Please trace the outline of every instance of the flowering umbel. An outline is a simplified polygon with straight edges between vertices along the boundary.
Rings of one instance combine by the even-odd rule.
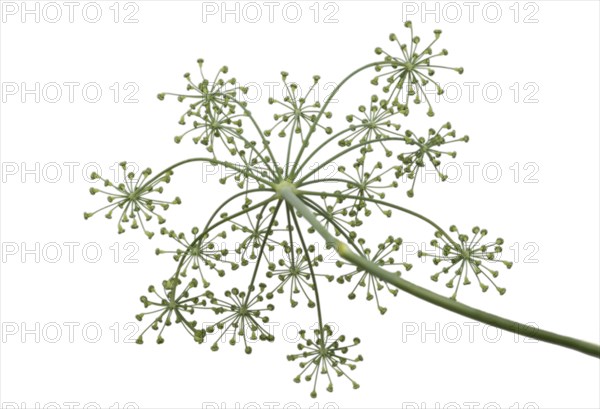
[[[150,167],[141,172],[141,177],[132,172],[127,172],[127,162],[120,162],[124,177],[124,182],[117,185],[94,172],[90,175],[92,180],[100,180],[104,182],[104,187],[113,191],[93,187],[89,189],[92,196],[99,193],[106,194],[109,204],[93,212],[85,212],[83,218],[87,219],[99,212],[108,209],[105,215],[106,219],[112,219],[114,211],[121,211],[118,220],[118,232],[122,234],[125,230],[123,224],[130,223],[130,229],[136,229],[141,227],[148,238],[152,238],[154,233],[148,230],[144,222],[148,222],[154,218],[162,225],[167,220],[156,211],[160,209],[167,210],[170,205],[181,204],[181,199],[177,197],[171,201],[161,200],[148,195],[163,193],[163,186],[158,185],[170,182],[173,171],[168,171],[159,177],[148,179],[152,172]]]
[[[108,205],[85,215],[86,219],[105,209],[107,219],[117,212],[119,234],[127,223],[153,237],[148,224],[153,219],[163,226],[165,219],[159,212],[182,200],[159,200],[164,185],[170,182],[175,168],[194,162],[218,168],[220,175],[215,178],[222,186],[236,184],[235,192],[208,214],[205,226],[197,225],[197,217],[205,215],[200,206],[191,216],[196,227],[184,231],[161,226],[160,235],[171,244],[157,248],[156,254],[170,254],[178,266],[160,286],[151,286],[141,299],[146,311],[136,316],[139,321],[151,320],[136,341],[141,344],[149,331],[156,331],[156,342],[162,345],[166,328],[177,322],[197,343],[207,343],[214,352],[223,344],[241,345],[248,355],[260,341],[275,341],[270,322],[277,300],[294,307],[305,306],[317,316],[313,332],[301,331],[298,352],[287,357],[299,363],[301,371],[293,380],[312,382],[311,397],[316,398],[318,381],[325,379],[327,391],[333,391],[333,378],[346,377],[355,389],[360,386],[350,375],[363,355],[348,354],[361,341],[336,334],[324,319],[323,286],[333,281],[350,285],[348,298],[373,301],[381,315],[388,310],[382,303],[385,292],[397,296],[399,288],[455,312],[466,306],[419,287],[400,277],[413,268],[402,256],[403,241],[397,234],[408,227],[391,217],[401,214],[412,216],[435,228],[434,252],[419,252],[418,257],[432,258],[435,265],[444,267],[430,277],[436,282],[443,277],[455,301],[459,289],[476,280],[484,292],[492,284],[501,295],[506,291],[494,283],[499,274],[492,266],[501,262],[509,269],[513,263],[501,260],[503,240],[486,241],[487,229],[472,228],[472,238],[451,226],[448,234],[431,220],[405,207],[395,195],[403,184],[408,197],[413,197],[416,179],[426,167],[433,167],[442,181],[447,178],[442,169],[443,158],[455,158],[454,142],[468,142],[469,136],[458,137],[449,122],[424,134],[408,130],[398,119],[409,114],[409,103],[427,102],[430,117],[434,113],[424,88],[431,83],[440,94],[444,89],[431,78],[440,67],[434,63],[448,51],[431,51],[442,31],[434,31],[435,39],[423,48],[409,21],[404,26],[410,29],[410,43],[403,44],[393,33],[389,39],[399,46],[399,53],[389,53],[378,47],[375,53],[383,58],[352,72],[321,101],[318,94],[320,76],[315,75],[305,93],[282,72],[284,95],[269,97],[273,123],[263,128],[241,97],[248,91],[233,78],[223,78],[230,70],[224,65],[212,81],[204,73],[204,60],[198,60],[201,80],[194,80],[186,73],[186,94],[159,93],[159,100],[170,94],[188,105],[179,122],[188,129],[174,138],[178,144],[190,139],[210,154],[183,160],[153,176],[149,168],[137,175],[127,171],[127,163],[122,163],[123,182],[112,182],[94,173],[91,178],[104,182],[104,188],[91,188],[92,195],[107,194]],[[371,83],[385,82],[382,94],[374,94],[341,122],[345,129],[333,129],[331,104],[339,89],[358,73],[374,67],[378,74]],[[202,204],[212,203],[217,196],[202,183]],[[361,229],[381,238],[368,246]],[[249,284],[235,285],[224,281],[249,279]],[[383,219],[383,223],[365,222],[366,218]],[[308,235],[319,236],[318,242],[308,241]],[[200,177],[192,180],[195,188],[200,183]]]
[[[375,300],[378,310],[382,315],[387,312],[387,308],[380,304],[380,291],[385,289],[395,297],[398,293],[398,289],[385,282],[371,273],[361,268],[351,265],[347,262],[340,260],[335,263],[340,267],[348,265],[354,267],[351,272],[338,276],[337,282],[341,284],[347,282],[351,283],[353,278],[357,276],[357,280],[354,284],[352,291],[348,294],[348,298],[352,300],[356,298],[356,293],[359,287],[366,288],[366,297],[367,301]],[[377,251],[373,251],[369,248],[365,246],[365,240],[361,238],[357,240],[358,245],[360,249],[360,254],[377,265],[390,267],[393,266],[398,267],[402,266],[407,271],[411,270],[412,266],[410,263],[400,261],[394,257],[400,257],[397,253],[402,243],[402,239],[399,237],[388,236],[388,238],[377,246]],[[399,276],[401,275],[400,268],[393,273]]]
[[[333,392],[333,382],[332,375],[339,377],[345,377],[351,382],[354,389],[359,389],[359,384],[348,375],[347,370],[353,371],[356,367],[356,363],[364,360],[361,354],[353,358],[349,358],[345,356],[351,348],[359,344],[361,339],[355,337],[349,344],[344,335],[337,337],[333,335],[332,329],[328,324],[321,329],[314,330],[315,340],[308,337],[305,330],[300,330],[300,336],[302,340],[298,345],[299,353],[288,355],[288,360],[293,361],[300,360],[299,366],[303,370],[294,378],[294,382],[300,383],[303,378],[307,383],[312,381],[313,385],[311,397],[316,399],[317,395],[316,388],[319,375],[325,376],[328,383],[327,391]]]
[[[394,168],[396,177],[400,177],[406,175],[412,182],[411,186],[407,193],[408,197],[413,197],[415,184],[420,170],[425,167],[427,162],[431,163],[435,169],[441,181],[446,181],[448,176],[440,170],[441,160],[440,158],[444,155],[451,158],[456,158],[457,152],[453,151],[442,150],[442,147],[447,148],[450,144],[458,142],[468,142],[470,137],[466,135],[460,138],[456,138],[456,131],[453,129],[449,121],[436,130],[430,127],[427,137],[417,137],[414,133],[409,130],[405,131],[404,140],[408,146],[414,146],[416,150],[406,153],[401,153],[397,157],[401,164]]]
[[[258,293],[252,295],[252,286],[248,292],[240,291],[236,288],[224,292],[225,298],[218,298],[211,292],[207,292],[208,303],[207,307],[201,307],[204,309],[209,309],[219,316],[224,316],[217,323],[206,328],[206,333],[211,334],[218,330],[219,332],[218,336],[211,346],[211,350],[216,351],[220,349],[218,344],[230,328],[235,332],[229,342],[233,346],[238,342],[237,336],[241,337],[244,347],[245,352],[249,355],[252,351],[251,342],[259,340],[264,341],[274,341],[274,337],[263,324],[269,323],[269,319],[265,312],[274,310],[273,304],[261,305],[264,300],[263,293],[266,287],[266,284],[260,284]]]
[[[419,251],[419,257],[430,257],[435,265],[442,263],[449,263],[440,271],[432,275],[431,279],[436,282],[440,279],[441,274],[449,277],[445,287],[455,288],[451,298],[456,299],[458,291],[461,285],[466,286],[472,283],[470,278],[474,276],[483,292],[488,291],[489,283],[493,285],[500,295],[505,294],[506,289],[495,284],[494,280],[499,274],[498,270],[492,269],[488,265],[499,263],[510,269],[514,263],[499,259],[504,241],[501,237],[492,242],[484,241],[489,231],[476,227],[472,228],[473,237],[459,233],[457,227],[452,225],[449,230],[458,236],[458,241],[453,240],[440,230],[435,233],[436,239],[431,241],[431,245],[437,249],[438,253],[428,253]]]
[[[163,281],[161,288],[163,295],[153,286],[148,287],[148,292],[158,300],[152,300],[145,296],[140,297],[140,300],[143,304],[145,308],[152,308],[152,311],[141,313],[136,315],[137,321],[142,321],[145,316],[154,316],[153,321],[141,332],[136,341],[138,344],[142,344],[144,335],[150,328],[155,331],[158,331],[156,342],[161,345],[164,342],[163,333],[166,327],[170,326],[174,323],[181,323],[188,333],[193,336],[196,342],[203,343],[206,332],[202,329],[197,329],[197,321],[190,319],[189,315],[193,314],[196,307],[199,301],[199,297],[190,297],[189,291],[198,286],[198,281],[194,278],[186,285],[180,293],[176,291],[178,287],[182,282],[177,278],[173,278]]]
[[[409,110],[408,105],[411,98],[414,104],[420,104],[423,97],[428,106],[427,116],[433,116],[434,112],[431,104],[424,89],[429,83],[433,84],[438,95],[443,94],[443,89],[433,78],[436,69],[450,69],[462,74],[464,71],[462,67],[454,68],[432,64],[432,60],[442,56],[448,55],[448,51],[444,49],[434,55],[431,47],[437,42],[441,35],[441,30],[434,30],[434,39],[420,51],[421,37],[414,36],[412,22],[407,21],[404,27],[410,28],[410,43],[401,43],[396,34],[389,34],[389,40],[399,46],[402,55],[389,54],[378,46],[375,50],[376,55],[385,55],[384,62],[376,66],[376,71],[382,72],[373,78],[372,84],[378,85],[381,78],[385,78],[387,83],[383,88],[384,92],[391,94],[390,98],[404,114],[408,115]]]

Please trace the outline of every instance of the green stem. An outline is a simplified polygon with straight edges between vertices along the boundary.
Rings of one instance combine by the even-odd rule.
[[[338,223],[332,218],[327,214],[320,209],[320,208],[313,200],[306,198],[306,204],[312,209],[319,214],[329,222],[346,240],[354,249],[360,253],[360,250],[352,240],[347,231],[348,229],[344,226],[343,226]]]
[[[298,170],[304,169],[311,158],[312,158],[320,151],[332,141],[350,130],[350,128],[347,128],[335,134],[327,139],[311,152],[303,162],[298,168]],[[297,176],[303,176],[299,174],[298,174]]]
[[[261,161],[265,164],[267,168],[275,179],[277,176],[276,172],[269,166],[269,164],[258,150],[253,144],[240,134],[236,134],[235,137],[242,140],[244,144],[248,146],[257,154]],[[254,120],[249,112],[245,115],[250,118],[258,132],[262,135],[262,132],[258,125]],[[206,111],[211,121],[214,120],[214,116],[208,108]],[[234,103],[235,102],[246,111],[247,111],[237,100],[233,99]],[[236,148],[237,151],[237,145]]]
[[[374,203],[404,212],[422,220],[429,224],[444,235],[447,240],[455,246],[460,247],[460,245],[453,240],[440,226],[428,218],[414,211],[385,201],[365,196],[360,196],[322,192],[318,192],[298,190],[298,193],[302,195],[306,195],[347,199],[361,200]]]
[[[167,172],[185,164],[195,162],[208,162],[212,165],[219,165],[239,172],[243,171],[233,163],[217,160],[213,158],[208,158],[201,157],[197,158],[192,158],[178,162],[157,174],[151,179],[144,184],[149,185],[161,177]],[[248,173],[247,175],[258,182],[260,182],[268,186],[271,186],[272,182],[257,175]]]
[[[377,65],[385,63],[380,61],[378,62],[370,63],[357,69],[351,73],[345,78],[335,87],[333,91],[328,97],[323,104],[318,114],[313,122],[317,124],[324,113],[328,105],[329,105],[333,98],[345,83],[349,80],[355,75],[364,70]],[[295,178],[296,174],[295,171],[302,168],[298,168],[298,167],[305,149],[309,144],[309,140],[313,133],[316,131],[317,127],[313,126],[309,131],[300,149],[295,161],[294,160],[294,165],[290,174],[291,179]]]
[[[251,113],[246,107],[243,103],[234,98],[231,100],[238,105],[242,109],[244,113],[250,120],[259,134],[262,142],[270,157],[274,167],[274,170],[271,169],[265,161],[265,163],[270,170],[275,179],[279,173],[277,163],[274,155],[270,147],[270,141],[267,140],[264,133]]]
[[[233,196],[228,199],[217,208],[210,218],[201,234],[198,234],[196,238],[191,242],[182,257],[178,265],[175,275],[177,278],[189,252],[189,249],[195,246],[199,241],[203,239],[206,234],[220,225],[258,208],[266,205],[276,198],[276,194],[267,199],[233,214],[221,219],[217,222],[211,225],[210,224],[216,216],[218,212],[234,199],[240,196],[244,193],[248,193],[245,191]],[[259,189],[258,191],[269,191],[267,190]]]
[[[317,219],[301,198],[296,195],[291,186],[283,186],[278,191],[279,195],[283,198],[298,211],[325,240],[328,246],[333,246],[340,256],[351,263],[386,282],[416,297],[445,309],[492,326],[524,336],[575,350],[600,359],[600,345],[561,335],[514,321],[474,308],[440,295],[416,285],[389,272],[378,265],[356,254],[345,244],[336,239]]]
[[[338,153],[327,160],[321,163],[319,163],[317,167],[313,169],[308,173],[300,178],[297,183],[301,184],[314,174],[324,167],[333,162],[340,157],[341,157],[352,151],[367,145],[372,144],[384,142],[392,142],[397,141],[406,142],[404,138],[390,137],[383,139],[376,139],[364,141],[343,150]]]
[[[275,169],[271,169],[268,163],[261,157],[263,156],[259,154],[260,157],[267,166],[274,178],[277,178],[278,173],[277,170],[277,163],[275,159],[275,156],[269,145],[270,143],[266,138],[264,133],[252,115],[250,111],[242,101],[240,101],[236,98],[230,96],[226,96],[243,110],[244,114],[250,121],[260,136],[263,145],[267,151]],[[220,95],[226,95],[221,93]]]
[[[256,264],[250,283],[248,287],[248,291],[246,295],[245,302],[246,304],[248,301],[251,293],[252,293],[255,280],[258,273],[259,267],[263,257],[266,244],[272,232],[271,230],[273,227],[280,207],[283,201],[284,200],[279,199],[277,203],[274,211],[269,222],[265,236],[263,241],[261,245]],[[262,210],[261,213],[262,216]]]
[[[291,211],[295,226],[297,230],[297,234],[300,240],[303,251],[307,261],[311,277],[313,284],[315,295],[315,302],[317,310],[318,316],[319,330],[321,334],[319,338],[319,343],[321,347],[324,347],[323,321],[322,316],[320,299],[319,295],[317,282],[309,252],[300,229],[299,223],[295,214],[293,211]],[[287,202],[286,205],[290,205]]]
[[[267,168],[276,179],[277,175],[277,164],[275,161],[275,157],[272,151],[269,146],[269,141],[265,137],[263,132],[251,113],[246,107],[244,103],[240,101],[236,98],[224,93],[215,93],[215,95],[219,95],[232,101],[243,110],[244,115],[249,118],[255,128],[259,134],[263,143],[263,144],[267,151],[275,169],[271,169],[268,163],[268,161],[264,160],[262,154],[254,147],[250,147],[255,151],[262,161],[266,164]],[[249,141],[239,135],[237,137],[243,140],[250,145]],[[174,95],[178,96],[178,94],[166,93],[164,95]],[[201,91],[196,87],[194,88],[201,93]],[[197,98],[197,96],[187,96],[192,97]],[[210,114],[210,110],[206,111]]]

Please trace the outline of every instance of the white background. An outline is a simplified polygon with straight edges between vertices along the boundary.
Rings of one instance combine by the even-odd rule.
[[[552,331],[595,342],[600,341],[598,238],[599,181],[598,140],[599,6],[597,2],[475,2],[471,18],[466,3],[341,1],[326,5],[301,2],[302,17],[294,24],[281,12],[286,3],[279,3],[270,23],[267,8],[261,1],[262,19],[255,23],[244,21],[244,3],[239,3],[240,16],[216,14],[208,16],[202,2],[121,1],[116,24],[113,2],[99,2],[103,14],[97,23],[89,23],[81,14],[86,2],[78,3],[70,23],[67,5],[57,2],[64,16],[53,24],[54,12],[42,2],[27,2],[27,7],[40,9],[39,23],[35,15],[21,16],[22,3],[4,1],[0,35],[2,96],[1,129],[2,190],[1,357],[0,401],[4,407],[84,406],[123,407],[129,402],[145,408],[230,407],[328,407],[481,407],[597,408],[600,404],[598,360],[576,352],[498,332],[405,295],[384,298],[389,313],[380,317],[372,302],[346,300],[347,288],[334,283],[323,291],[325,319],[339,325],[341,333],[362,338],[360,351],[365,358],[353,375],[362,386],[356,392],[341,378],[330,395],[321,383],[317,400],[309,399],[310,385],[291,382],[299,367],[284,358],[296,348],[282,336],[273,344],[256,345],[252,356],[225,344],[217,354],[193,342],[180,327],[167,329],[165,345],[156,345],[149,336],[143,347],[128,341],[135,315],[143,309],[138,299],[148,286],[169,276],[174,266],[167,256],[155,257],[155,246],[171,246],[163,236],[149,241],[138,231],[117,236],[115,225],[99,216],[85,222],[81,213],[100,207],[102,200],[87,193],[86,164],[96,163],[108,174],[114,163],[125,159],[158,171],[182,159],[206,154],[188,139],[176,146],[172,141],[183,106],[172,99],[160,103],[155,96],[160,91],[184,91],[184,71],[196,75],[196,59],[203,56],[210,76],[225,63],[240,82],[262,84],[260,100],[251,108],[267,125],[273,109],[267,105],[267,82],[278,81],[281,69],[289,70],[292,79],[306,85],[317,72],[325,82],[338,82],[353,69],[375,60],[374,47],[392,50],[386,37],[394,31],[406,42],[403,20],[412,19],[416,32],[427,42],[434,27],[444,30],[439,45],[451,51],[443,63],[465,67],[464,75],[439,71],[436,76],[442,84],[457,83],[463,97],[437,103],[433,119],[416,109],[408,118],[400,118],[403,127],[424,132],[450,119],[460,135],[470,134],[471,143],[460,146],[456,164],[463,174],[452,183],[420,183],[412,200],[398,190],[395,201],[429,216],[444,227],[454,224],[465,230],[479,224],[521,251],[507,253],[517,263],[498,279],[509,290],[503,297],[469,288],[458,297],[470,305]],[[185,204],[167,212],[168,225],[180,232],[201,224],[233,187],[219,185],[216,177],[204,174],[200,165],[179,169],[167,193],[181,196]],[[399,216],[394,222],[375,218],[368,229],[380,237],[393,234],[415,243],[428,242],[433,232],[430,227]],[[354,79],[331,107],[338,121],[367,101],[373,89],[367,73]],[[71,103],[64,85],[62,98],[56,104],[33,94],[21,98],[22,84],[31,89],[53,83],[81,83]],[[281,328],[315,322],[307,308],[289,309],[282,296],[271,319]],[[435,267],[429,263],[417,266],[403,277],[446,294],[447,289],[428,280]],[[104,93],[97,103],[87,102],[80,90],[87,83],[98,83]],[[503,91],[497,103],[481,93],[485,83]],[[96,263],[80,251],[89,245],[103,249]],[[247,280],[240,273],[227,276],[241,287]],[[126,254],[137,246],[133,264],[124,262]],[[8,2],[17,6],[17,15],[4,13]],[[466,162],[478,162],[470,181]],[[125,103],[125,96],[134,89],[137,102]],[[465,81],[478,84],[471,99]],[[77,243],[71,261],[65,243]],[[117,82],[122,90],[116,99],[110,87]],[[19,87],[15,96],[7,92],[10,83]],[[52,251],[58,245],[63,255],[56,260]],[[493,168],[486,176],[481,169],[490,162]],[[515,182],[514,163],[522,169]],[[130,12],[137,22],[123,22]],[[521,89],[515,103],[514,83]],[[41,250],[28,255],[22,250],[37,248]],[[503,171],[497,182],[493,169]],[[435,12],[422,15],[424,6]]]

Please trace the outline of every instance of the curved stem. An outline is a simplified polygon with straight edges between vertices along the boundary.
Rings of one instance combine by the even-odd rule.
[[[264,146],[268,153],[272,161],[275,168],[274,170],[271,169],[265,161],[264,161],[267,166],[275,178],[279,174],[276,160],[274,155],[270,147],[270,141],[267,140],[262,130],[252,115],[250,110],[248,110],[244,104],[235,98],[230,97],[232,101],[242,109],[244,113],[250,120],[260,136]]]
[[[302,187],[312,184],[321,183],[330,183],[334,182],[338,183],[342,183],[346,184],[352,182],[349,180],[337,178],[328,178],[326,179],[316,179],[311,181],[305,182],[302,183]]]
[[[297,168],[300,169],[304,169],[307,164],[311,158],[312,158],[322,149],[332,141],[350,130],[350,128],[347,128],[335,134],[327,139],[322,143],[308,155],[301,165]]]
[[[378,265],[356,254],[345,244],[336,239],[317,219],[301,198],[296,195],[290,187],[284,187],[279,190],[279,194],[302,215],[321,236],[326,240],[327,244],[335,248],[339,255],[344,259],[403,291],[423,300],[453,312],[489,325],[524,336],[575,350],[600,359],[600,345],[544,330],[514,321],[477,309],[440,295],[410,282],[384,269]]]
[[[349,80],[355,75],[362,71],[371,67],[385,63],[380,61],[378,62],[370,63],[357,69],[351,73],[338,84],[333,91],[328,97],[323,104],[318,114],[313,122],[317,124],[324,113],[328,105],[329,105],[333,98],[345,83]],[[294,162],[294,166],[290,174],[292,179],[296,176],[295,173],[298,168],[298,165],[301,159],[305,149],[308,146],[311,135],[315,132],[317,127],[313,126],[309,131],[304,141]]]
[[[200,158],[192,158],[178,162],[171,166],[165,169],[146,182],[146,185],[150,184],[156,180],[169,171],[174,169],[185,164],[195,162],[208,162],[214,165],[219,165],[240,172],[240,169],[235,164],[210,158],[198,157]],[[266,185],[271,186],[272,182],[268,180],[254,174],[246,175]]]
[[[290,256],[291,266],[296,266],[296,262],[294,252],[293,231],[293,227],[291,223],[290,211],[290,205],[286,203],[286,207],[287,227],[289,240],[290,252]]]
[[[391,138],[379,139],[375,139],[361,142],[348,148],[341,151],[324,162],[319,164],[319,165],[301,178],[297,183],[299,185],[303,183],[307,179],[314,174],[324,167],[333,162],[338,158],[343,156],[348,153],[361,147],[371,144],[385,142],[389,142],[400,141],[405,142],[405,138],[389,137]]]
[[[363,200],[398,210],[418,218],[424,221],[442,233],[449,242],[456,246],[459,246],[440,226],[428,218],[416,212],[406,208],[382,200],[366,197],[368,196],[358,196],[321,192],[305,191],[299,190],[298,193],[302,195],[321,196],[333,197],[338,198]]]
[[[320,299],[317,285],[316,276],[314,272],[308,249],[306,245],[295,213],[292,210],[291,212],[300,242],[303,249],[304,254],[306,258],[314,288],[315,296],[315,302],[317,310],[318,316],[319,329],[321,333],[320,342],[320,346],[324,346],[323,342],[324,338],[322,331],[323,331],[323,321],[322,316]],[[287,202],[286,205],[290,205]]]
[[[263,257],[266,244],[269,239],[270,234],[272,233],[271,229],[272,229],[276,220],[276,217],[283,200],[279,199],[277,204],[267,228],[264,239],[261,245],[256,264],[250,283],[248,287],[248,290],[245,301],[246,303],[249,299],[251,293],[252,293],[255,280],[258,273],[259,267]]]
[[[360,253],[360,249],[358,247],[353,241],[349,235],[346,228],[338,223],[332,218],[320,209],[318,205],[312,200],[306,197],[306,204],[312,209],[319,214],[329,222],[346,240],[356,251]]]
[[[269,166],[269,164],[258,150],[255,145],[251,144],[247,139],[240,134],[236,134],[235,137],[243,141],[245,145],[249,146],[252,151],[256,153],[260,159],[266,166],[267,170],[271,173],[274,179],[276,179],[277,175],[275,171]],[[250,118],[258,132],[261,133],[261,131],[258,125],[250,115],[248,112],[245,116]],[[215,119],[213,115],[209,109],[205,110],[211,121]],[[237,100],[232,100],[237,103],[240,107],[241,106]],[[244,109],[246,108],[241,107]]]
[[[179,274],[181,268],[186,260],[186,258],[189,254],[189,250],[205,237],[206,234],[220,225],[260,207],[265,206],[278,196],[274,195],[263,201],[226,217],[211,225],[210,224],[214,219],[219,211],[234,199],[242,194],[248,192],[242,192],[231,197],[223,203],[213,213],[202,232],[191,242],[186,250],[183,254],[177,268],[175,275],[177,277]],[[267,189],[258,191],[269,191]]]

